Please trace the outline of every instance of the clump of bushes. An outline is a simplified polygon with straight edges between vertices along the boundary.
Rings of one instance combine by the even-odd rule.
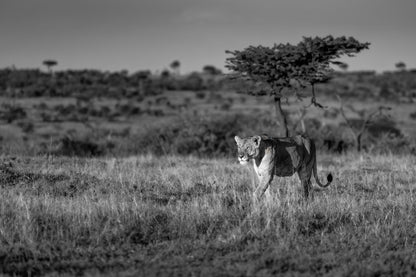
[[[71,156],[79,156],[83,157],[100,156],[107,154],[114,146],[111,142],[96,142],[86,138],[75,138],[68,136],[64,136],[66,137],[61,138],[58,148],[52,153],[56,155]]]
[[[266,134],[274,137],[279,127],[266,115],[251,116],[238,114],[233,115],[209,116],[211,117],[193,115],[193,116],[148,127],[139,134],[129,134],[103,139],[106,135],[101,135],[93,141],[63,141],[60,152],[66,155],[74,155],[89,156],[115,154],[120,156],[140,154],[169,155],[191,155],[203,157],[233,157],[236,152],[236,146],[234,140],[234,135],[247,136],[258,134]],[[351,136],[347,126],[339,125],[322,125],[319,120],[313,118],[305,120],[307,135],[315,140],[317,147],[340,153],[354,149],[354,140]],[[375,127],[369,129],[367,134],[363,141],[364,150],[371,151],[377,151],[387,145],[392,152],[408,146],[408,141],[401,135],[400,131],[392,126],[392,122],[373,122]],[[374,132],[374,128],[379,131]]]
[[[22,130],[25,133],[33,133],[34,131],[34,123],[32,121],[26,120],[21,120],[23,121],[18,121],[17,124]]]
[[[0,108],[0,119],[5,121],[6,119],[7,123],[11,123],[16,120],[24,119],[27,115],[25,110],[24,109],[24,108],[19,105],[15,104],[3,103]]]
[[[142,135],[138,137],[135,142],[140,153],[150,153],[158,155],[169,154],[205,156],[213,157],[234,155],[236,150],[234,139],[234,135],[252,135],[265,132],[269,130],[271,134],[276,127],[268,121],[262,121],[250,116],[242,115],[223,116],[211,118],[205,117],[194,117],[190,119],[182,120],[178,121],[173,124],[167,124],[163,126],[157,126],[150,128]],[[250,133],[246,132],[251,129]]]

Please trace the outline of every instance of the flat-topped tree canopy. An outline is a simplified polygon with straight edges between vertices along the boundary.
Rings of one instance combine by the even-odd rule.
[[[46,60],[45,60],[42,62],[44,66],[45,65],[48,69],[51,74],[52,72],[52,67],[57,65],[59,63],[56,60],[48,59]]]
[[[289,43],[283,44],[276,44],[271,47],[261,46],[249,46],[243,50],[225,51],[233,56],[226,59],[226,67],[232,71],[236,77],[240,77],[257,82],[259,81],[267,83],[272,90],[278,90],[270,92],[274,94],[278,93],[281,89],[294,87],[291,80],[295,80],[302,84],[314,84],[325,80],[331,70],[330,65],[340,63],[335,60],[344,55],[351,57],[363,50],[369,48],[370,42],[362,43],[351,37],[347,38],[344,36],[336,38],[332,36],[327,36],[323,38],[319,37],[303,37],[302,41],[295,45]]]
[[[57,61],[55,60],[47,59],[49,60],[44,60],[43,63],[44,65],[49,67],[57,65]]]

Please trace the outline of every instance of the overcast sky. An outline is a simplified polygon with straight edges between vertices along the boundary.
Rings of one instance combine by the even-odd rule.
[[[188,72],[201,69],[204,65],[210,64],[223,68],[226,56],[225,50],[242,49],[250,45],[271,45],[282,42],[296,43],[304,36],[323,36],[327,34],[353,36],[362,42],[367,41],[372,43],[370,49],[345,60],[350,66],[350,70],[373,69],[380,71],[394,69],[394,64],[399,61],[405,62],[409,68],[416,68],[416,0],[0,0],[0,68],[14,65],[19,68],[42,67],[42,61],[47,58],[56,59],[59,64],[57,69],[75,69],[90,68],[106,70],[119,70],[126,69],[132,72],[143,69],[160,70],[167,68],[172,61],[178,59],[181,63],[181,72]]]

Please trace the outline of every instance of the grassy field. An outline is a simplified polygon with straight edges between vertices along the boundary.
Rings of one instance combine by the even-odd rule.
[[[350,153],[339,156],[324,154],[318,156],[318,171],[322,179],[330,171],[335,177],[333,184],[325,189],[314,188],[312,197],[309,201],[302,200],[302,191],[297,177],[274,179],[272,189],[272,199],[253,204],[252,199],[253,184],[250,170],[237,164],[235,159],[203,159],[169,156],[165,157],[141,156],[126,158],[83,159],[46,156],[12,158],[3,155],[0,170],[0,270],[3,274],[18,275],[71,275],[75,274],[121,276],[273,276],[398,276],[416,275],[416,156],[376,155]]]

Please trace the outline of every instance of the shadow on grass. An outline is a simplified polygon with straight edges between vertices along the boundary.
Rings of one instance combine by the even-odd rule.
[[[49,195],[53,197],[72,197],[80,195],[91,188],[99,187],[99,185],[103,183],[103,181],[93,176],[84,174],[75,174],[71,175],[63,174],[51,174],[28,172],[21,171],[16,169],[11,166],[1,165],[0,168],[0,187],[5,188],[14,189],[22,193],[34,195]]]

